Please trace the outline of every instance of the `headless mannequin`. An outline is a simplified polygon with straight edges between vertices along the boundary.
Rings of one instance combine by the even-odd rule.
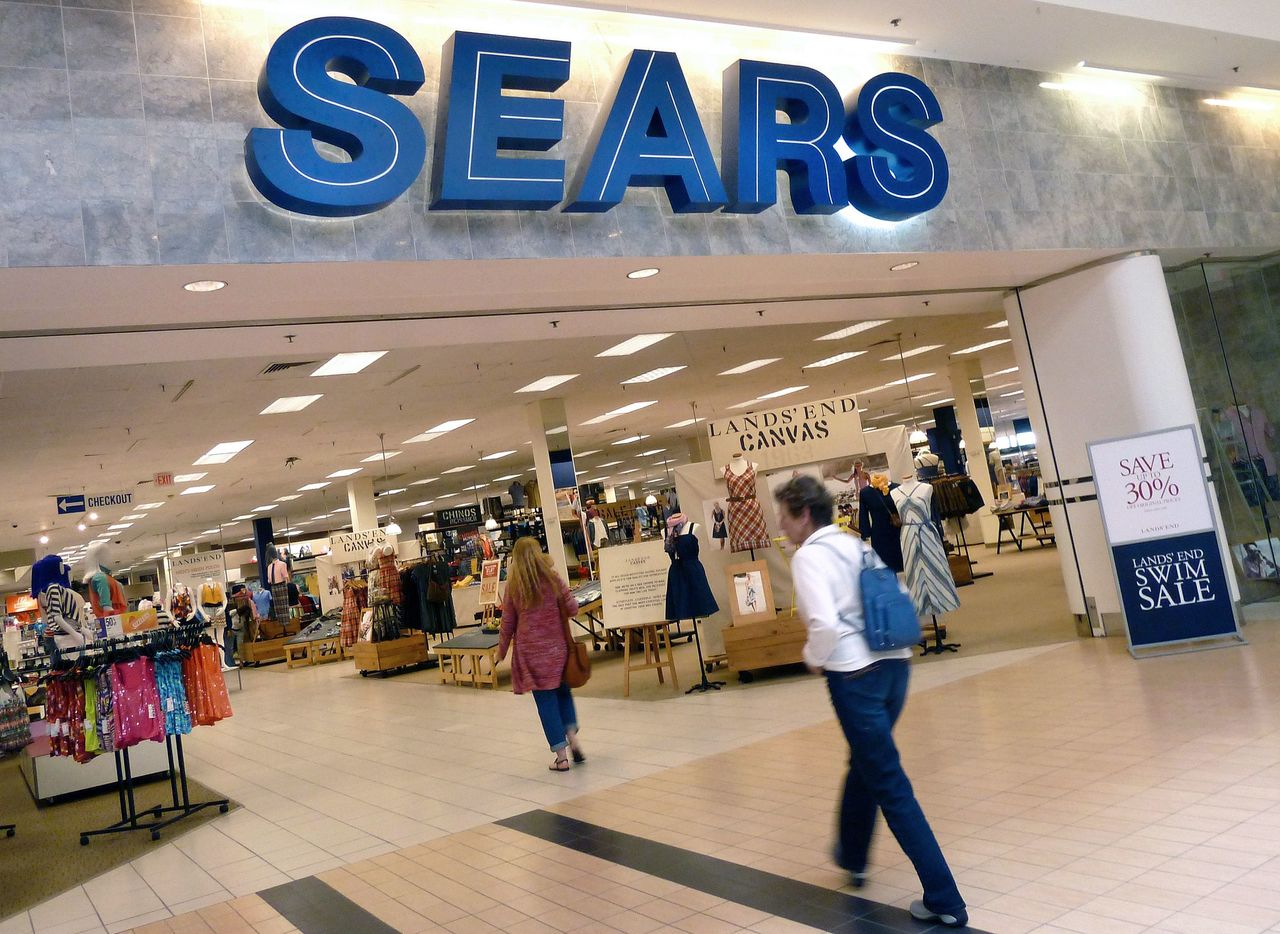
[[[190,620],[195,615],[195,598],[185,583],[177,582],[172,590],[169,601],[170,613],[175,623],[182,624]]]
[[[85,584],[89,587],[90,599],[96,616],[103,617],[124,614],[128,609],[121,585],[112,577],[110,569],[111,564],[110,555],[104,543],[96,547],[91,546],[86,555],[86,565],[88,569],[83,579]]]
[[[736,476],[741,476],[745,474],[749,468],[758,470],[758,464],[749,461],[740,453],[734,453],[728,466],[730,471]]]
[[[207,627],[213,627],[215,643],[220,647],[224,644],[225,631],[227,622],[226,615],[227,600],[225,590],[222,586],[211,578],[206,578],[199,588],[200,594],[200,601],[197,614]],[[204,602],[214,596],[221,598],[218,602]]]
[[[70,588],[69,567],[57,555],[42,558],[32,569],[33,594],[36,598],[45,624],[45,632],[60,652],[64,652],[83,648],[87,640],[82,628],[83,609],[86,601]]]

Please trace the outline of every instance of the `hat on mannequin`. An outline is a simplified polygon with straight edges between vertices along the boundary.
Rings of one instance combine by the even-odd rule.
[[[31,569],[31,593],[37,597],[44,593],[55,584],[70,588],[70,567],[57,555],[47,555],[35,563]]]

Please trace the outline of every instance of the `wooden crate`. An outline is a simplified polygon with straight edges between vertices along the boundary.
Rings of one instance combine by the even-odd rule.
[[[243,643],[239,648],[239,654],[242,661],[246,664],[260,665],[269,662],[281,661],[285,659],[285,648],[286,638]]]
[[[807,637],[806,626],[796,618],[785,618],[765,622],[734,625],[723,630],[723,638],[729,667],[738,672],[741,680],[751,680],[750,672],[765,668],[803,662],[802,650]]]
[[[354,667],[363,674],[370,672],[381,672],[425,663],[429,656],[427,641],[423,634],[419,633],[394,640],[374,643],[358,641],[354,647]]]

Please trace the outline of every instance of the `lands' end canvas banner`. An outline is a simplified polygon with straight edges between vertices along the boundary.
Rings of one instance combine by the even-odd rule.
[[[708,424],[709,442],[714,475],[719,478],[734,454],[741,454],[765,471],[796,465],[815,463],[866,451],[861,422],[854,395],[847,395],[813,402],[808,402],[714,421]]]
[[[1093,443],[1088,446],[1092,470],[1125,615],[1131,651],[1232,636],[1242,641],[1218,540],[1217,530],[1194,428],[1186,426],[1153,433]]]

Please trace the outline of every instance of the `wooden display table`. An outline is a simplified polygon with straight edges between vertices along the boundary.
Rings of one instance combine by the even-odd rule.
[[[430,660],[429,648],[425,634],[420,632],[415,632],[399,639],[377,642],[357,642],[354,647],[353,655],[355,667],[364,678],[371,672],[377,673],[384,678],[391,671],[423,665]]]
[[[749,682],[754,679],[753,670],[803,662],[802,650],[807,638],[807,629],[800,620],[793,618],[782,618],[770,621],[736,625],[724,629],[723,636],[729,667],[737,672],[740,681]]]
[[[653,669],[657,671],[659,684],[665,683],[663,668],[670,671],[673,690],[679,692],[679,684],[672,651],[670,630],[671,622],[667,621],[636,623],[610,627],[608,631],[622,639],[624,654],[624,697],[629,697],[631,672]],[[638,635],[644,651],[644,663],[633,664],[631,660],[633,635]],[[665,648],[665,661],[663,656]]]
[[[245,664],[260,666],[264,663],[285,660],[285,646],[291,636],[282,638],[244,643],[239,648],[239,654],[241,661]]]
[[[341,660],[343,656],[339,637],[331,637],[284,645],[285,659],[288,668],[321,664]]]
[[[466,684],[475,687],[486,685],[496,690],[498,686],[497,665],[497,653],[500,636],[495,633],[473,632],[435,644],[431,649],[440,661],[441,683]],[[462,664],[464,660],[468,663],[464,672]],[[487,660],[487,667],[483,664]]]

